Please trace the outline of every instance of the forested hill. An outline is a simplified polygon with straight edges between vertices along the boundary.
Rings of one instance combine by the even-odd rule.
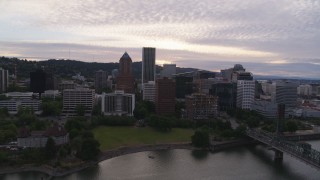
[[[15,64],[17,68],[17,74],[19,78],[29,78],[29,73],[39,68],[44,68],[46,72],[50,72],[54,74],[63,78],[69,78],[75,74],[80,73],[87,78],[93,78],[96,71],[101,70],[107,71],[109,75],[113,69],[118,69],[120,63],[105,63],[89,62],[85,62],[73,60],[57,60],[53,59],[41,61],[34,61],[22,60],[15,58],[0,57],[0,67],[9,70],[9,74],[14,74]],[[132,67],[135,78],[140,79],[141,77],[141,72],[142,66],[141,62],[133,62]],[[177,73],[179,73],[194,70],[196,70],[192,68],[177,68]],[[161,67],[157,65],[156,68],[157,73],[160,73]]]

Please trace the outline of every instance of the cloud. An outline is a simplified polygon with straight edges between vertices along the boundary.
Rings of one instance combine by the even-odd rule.
[[[314,0],[297,1],[287,0],[233,0],[229,1],[221,0],[204,0],[200,1],[188,0],[166,0],[160,1],[120,0],[49,0],[45,1],[37,0],[22,1],[18,0],[1,0],[0,5],[0,37],[1,55],[18,55],[27,57],[52,58],[67,58],[69,47],[79,50],[72,53],[74,58],[89,61],[94,60],[90,56],[100,57],[108,60],[112,60],[121,55],[123,50],[130,49],[137,55],[135,59],[140,59],[142,46],[154,46],[161,52],[169,53],[158,53],[161,60],[179,63],[187,61],[191,64],[201,60],[214,63],[213,61],[262,63],[269,62],[286,62],[286,64],[297,63],[302,60],[306,63],[319,63],[320,52],[318,48],[320,41],[320,1]],[[105,53],[108,49],[114,52]]]

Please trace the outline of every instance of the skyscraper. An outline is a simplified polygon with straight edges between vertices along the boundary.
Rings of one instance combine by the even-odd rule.
[[[143,47],[142,58],[142,83],[147,83],[150,81],[155,81],[155,75],[156,71],[155,66],[155,54],[156,56],[155,48],[147,47]]]
[[[0,66],[0,93],[2,93],[6,92],[8,87],[9,81],[9,75],[8,70],[2,69]]]
[[[117,85],[116,89],[118,90],[122,90],[126,93],[134,93],[134,79],[132,73],[132,61],[130,57],[126,51],[120,59],[119,64],[119,74],[117,78]]]

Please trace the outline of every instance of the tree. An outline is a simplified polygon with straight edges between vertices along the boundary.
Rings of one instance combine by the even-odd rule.
[[[99,154],[100,153],[99,146],[100,146],[99,142],[92,138],[88,138],[84,139],[82,144],[80,154],[79,152],[79,157],[83,160],[95,160]]]
[[[47,159],[51,159],[55,157],[56,153],[56,148],[54,140],[50,137],[49,137],[46,143],[45,148],[45,154]]]
[[[291,132],[295,132],[298,128],[298,127],[295,121],[290,120],[286,122],[286,125],[287,131]]]
[[[209,135],[208,131],[201,129],[198,130],[197,129],[192,137],[191,136],[192,143],[194,146],[204,148],[208,147],[210,143]]]

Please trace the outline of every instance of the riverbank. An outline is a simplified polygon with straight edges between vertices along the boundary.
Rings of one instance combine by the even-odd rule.
[[[164,144],[148,145],[134,146],[126,147],[122,147],[106,151],[101,153],[97,161],[92,161],[84,163],[81,165],[70,169],[54,168],[50,166],[46,165],[37,166],[32,164],[20,166],[18,167],[16,166],[4,168],[2,167],[0,170],[0,175],[3,174],[17,173],[24,172],[40,172],[46,174],[50,177],[59,177],[64,176],[80,171],[98,164],[99,162],[123,155],[129,154],[146,151],[166,150],[179,149],[186,149],[191,150],[198,149],[194,147],[189,143],[172,143],[170,144]]]
[[[99,162],[123,155],[141,152],[148,151],[167,150],[180,149],[195,150],[199,150],[199,148],[194,147],[189,143],[171,143],[167,144],[146,145],[122,147],[102,152],[101,153],[97,161],[86,162],[79,166],[74,167],[69,169],[63,168],[54,168],[50,166],[46,165],[37,166],[33,165],[24,165],[20,167],[15,167],[1,168],[0,175],[5,174],[25,172],[39,172],[49,175],[48,179],[55,177],[59,177],[64,176],[80,171],[98,164]],[[216,149],[222,150],[227,148],[244,145],[243,140],[244,139],[240,139],[241,143],[235,143],[238,141],[231,141],[219,142],[219,148]],[[232,144],[232,146],[229,145]]]

